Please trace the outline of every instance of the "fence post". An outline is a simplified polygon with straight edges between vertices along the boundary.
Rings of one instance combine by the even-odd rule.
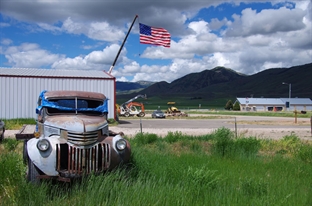
[[[294,111],[295,119],[295,123],[297,123],[297,115],[298,111],[296,110]]]
[[[312,135],[312,117],[311,115],[310,120],[311,132],[311,137]]]
[[[235,119],[235,136],[237,139],[237,126],[236,117],[234,117]],[[311,120],[312,122],[312,118],[311,116]]]
[[[142,135],[142,119],[140,115],[140,129]]]

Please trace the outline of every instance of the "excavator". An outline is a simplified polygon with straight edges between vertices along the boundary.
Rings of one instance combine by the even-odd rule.
[[[120,105],[116,104],[116,108],[119,116],[123,116],[127,117],[132,116],[144,117],[145,115],[145,113],[144,104],[139,102],[133,102],[138,98],[142,98],[147,99],[146,95],[137,95],[137,96],[127,101]]]

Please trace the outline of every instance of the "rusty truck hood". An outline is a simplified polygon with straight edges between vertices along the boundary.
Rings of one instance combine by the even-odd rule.
[[[107,122],[104,117],[98,116],[77,115],[57,115],[53,116],[50,116],[46,117],[44,124],[49,126],[58,128],[63,129],[68,131],[83,132],[88,132],[95,131],[103,127]]]

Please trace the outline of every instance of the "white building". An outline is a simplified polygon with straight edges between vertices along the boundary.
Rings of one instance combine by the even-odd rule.
[[[255,98],[237,98],[237,99],[234,104],[235,104],[237,100],[240,105],[240,110],[243,111],[296,111],[312,111],[312,100],[308,98]]]
[[[44,90],[71,90],[90,91],[103,93],[109,100],[108,103],[108,112],[109,110],[108,118],[115,118],[116,90],[115,84],[116,78],[103,71],[89,70],[65,70],[43,69],[10,68],[0,68],[0,119],[25,118],[35,118],[36,114],[35,111],[39,94]]]

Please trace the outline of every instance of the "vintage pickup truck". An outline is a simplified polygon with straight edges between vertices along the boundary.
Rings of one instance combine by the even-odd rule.
[[[107,103],[108,99],[104,95],[100,93],[80,91],[42,91],[38,99],[38,104],[36,109],[37,117],[37,124],[29,131],[30,125],[25,125],[16,135],[16,139],[20,140],[24,138],[24,149],[23,156],[24,160],[27,165],[27,180],[34,183],[40,182],[41,179],[46,179],[53,178],[62,181],[70,182],[72,179],[93,173],[101,173],[115,168],[130,161],[131,151],[129,143],[122,135],[111,132],[108,127],[107,117],[108,111]]]

